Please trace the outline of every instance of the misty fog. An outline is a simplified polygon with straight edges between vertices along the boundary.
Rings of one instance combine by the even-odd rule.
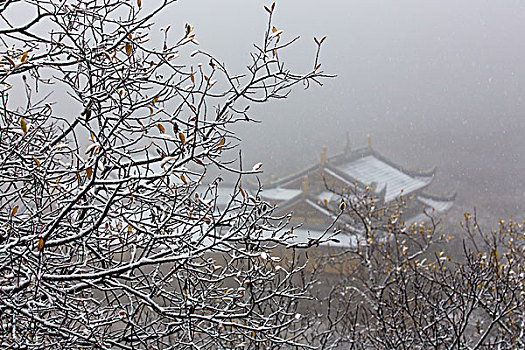
[[[305,70],[311,67],[315,45],[312,38],[327,35],[321,57],[323,71],[338,75],[335,79],[324,81],[324,87],[311,86],[307,91],[295,90],[287,100],[252,107],[250,115],[263,123],[241,126],[239,133],[246,163],[261,161],[265,164],[262,178],[287,174],[318,161],[321,147],[327,145],[329,155],[341,152],[348,131],[353,147],[365,146],[367,133],[371,135],[376,150],[407,168],[439,168],[431,191],[441,193],[458,191],[455,208],[450,214],[456,222],[462,212],[476,207],[479,216],[495,223],[497,218],[522,217],[525,201],[525,159],[521,153],[525,146],[524,132],[525,44],[521,34],[525,32],[525,4],[520,1],[423,1],[357,0],[352,2],[288,0],[277,1],[276,24],[289,39],[301,34],[301,40],[288,50],[286,60],[290,66]],[[180,2],[170,22],[181,27],[187,21],[196,27],[201,48],[215,54],[238,73],[249,63],[248,51],[262,38],[266,19],[263,1],[214,1]]]

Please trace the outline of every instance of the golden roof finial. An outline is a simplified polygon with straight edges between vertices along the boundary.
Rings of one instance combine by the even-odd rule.
[[[350,139],[349,132],[347,132],[346,135],[346,140],[344,149],[344,153],[347,154],[351,152]]]
[[[308,191],[309,187],[309,180],[308,176],[305,176],[302,183],[302,197],[304,200],[307,196]]]
[[[322,151],[320,157],[320,165],[322,169],[325,165],[327,157],[327,147],[325,146],[323,146]]]
[[[370,134],[368,134],[367,137],[367,144],[368,148],[372,148],[373,144],[372,143],[372,138]]]

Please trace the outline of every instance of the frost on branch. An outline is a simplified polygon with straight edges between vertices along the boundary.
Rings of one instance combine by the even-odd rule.
[[[246,105],[285,97],[295,84],[316,82],[325,75],[317,68],[300,75],[288,70],[278,56],[288,45],[285,33],[272,33],[272,5],[264,42],[256,47],[247,71],[234,74],[219,60],[202,50],[187,54],[198,46],[196,31],[191,25],[164,27],[160,33],[153,32],[155,16],[177,2],[168,0],[146,9],[141,2],[105,1],[60,2],[52,0],[25,3],[24,11],[35,15],[19,26],[12,26],[4,15],[0,27],[1,72],[0,159],[0,328],[2,347],[23,348],[178,348],[247,346],[298,343],[306,328],[297,324],[296,303],[308,287],[291,281],[304,268],[294,260],[271,259],[269,250],[283,242],[276,233],[286,224],[271,217],[271,208],[260,201],[256,194],[245,194],[239,182],[224,209],[217,206],[220,181],[204,177],[215,168],[241,175],[248,173],[229,163],[236,139],[229,127],[236,122],[251,120]],[[2,14],[21,10],[15,1],[0,5]]]
[[[341,196],[346,206],[329,208],[335,214],[345,216],[352,224],[343,229],[344,234],[354,235],[359,243],[353,246],[333,251],[317,259],[312,269],[318,271],[319,284],[325,286],[314,292],[317,304],[313,306],[320,321],[315,324],[310,323],[312,332],[305,334],[310,344],[320,344],[323,349],[351,348],[358,349],[440,349],[444,348],[471,349],[515,349],[525,347],[525,338],[523,333],[525,296],[524,247],[525,225],[513,220],[501,221],[498,229],[488,232],[479,227],[475,215],[466,214],[462,224],[463,231],[459,239],[450,236],[447,228],[439,228],[439,219],[427,213],[427,220],[407,224],[403,218],[407,199],[401,197],[394,202],[386,203],[376,198],[369,189],[362,190],[355,187],[328,188]],[[301,321],[306,325],[308,317]]]

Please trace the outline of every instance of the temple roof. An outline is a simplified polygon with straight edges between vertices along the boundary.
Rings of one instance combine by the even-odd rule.
[[[261,192],[261,197],[265,199],[275,200],[280,201],[285,201],[295,197],[300,194],[302,193],[301,189],[290,189],[279,187],[272,187],[274,188],[263,189],[265,190]]]
[[[386,189],[385,197],[385,201],[391,201],[403,193],[410,193],[426,186],[431,183],[432,177],[416,176],[412,176],[371,155],[350,161],[337,166],[345,175],[365,185],[370,186],[376,182],[376,192],[381,192]]]
[[[450,196],[453,198],[440,198],[438,199],[433,196],[428,196],[424,194],[422,194],[417,196],[417,200],[421,202],[424,206],[428,208],[432,208],[438,212],[441,213],[445,212],[451,208],[453,204],[454,196]]]
[[[330,209],[337,208],[341,197],[325,187],[332,182],[333,188],[356,185],[359,190],[368,187],[374,194],[378,201],[390,202],[401,196],[410,198],[408,206],[403,219],[407,225],[428,220],[429,215],[445,213],[453,204],[455,194],[444,196],[434,195],[426,192],[426,188],[430,185],[435,175],[435,168],[426,171],[406,169],[386,158],[373,149],[369,143],[369,146],[350,151],[348,146],[343,153],[330,157],[326,157],[326,149],[322,150],[321,161],[297,172],[264,184],[259,192],[257,184],[244,183],[243,187],[246,192],[259,196],[277,207],[277,213],[283,214],[300,210],[304,218],[302,229],[305,232],[322,230],[322,224],[309,219],[321,216],[330,220],[336,217]],[[217,192],[219,208],[222,209],[234,197],[235,187],[224,186],[219,188]],[[352,221],[341,217],[340,223],[346,226],[346,231],[359,233],[359,227],[353,227]],[[236,193],[236,200],[240,199],[240,193]]]
[[[429,185],[433,179],[436,169],[425,171],[408,170],[389,160],[370,147],[366,147],[334,156],[300,171],[264,185],[264,198],[276,201],[288,200],[294,197],[301,189],[297,186],[289,188],[291,184],[304,177],[320,171],[336,179],[344,185],[351,185],[356,184],[361,187],[370,186],[376,195],[381,197],[387,202],[391,201],[401,195],[405,195],[421,190]]]

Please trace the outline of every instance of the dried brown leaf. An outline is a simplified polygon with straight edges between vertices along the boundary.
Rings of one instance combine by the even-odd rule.
[[[15,62],[9,57],[8,56],[4,56],[9,63],[14,67],[16,66]]]
[[[20,123],[21,128],[24,133],[28,133],[26,132],[28,131],[27,124],[24,118],[21,118]]]
[[[38,251],[42,251],[44,247],[44,240],[41,236],[41,238],[39,238],[38,245],[37,244]]]

